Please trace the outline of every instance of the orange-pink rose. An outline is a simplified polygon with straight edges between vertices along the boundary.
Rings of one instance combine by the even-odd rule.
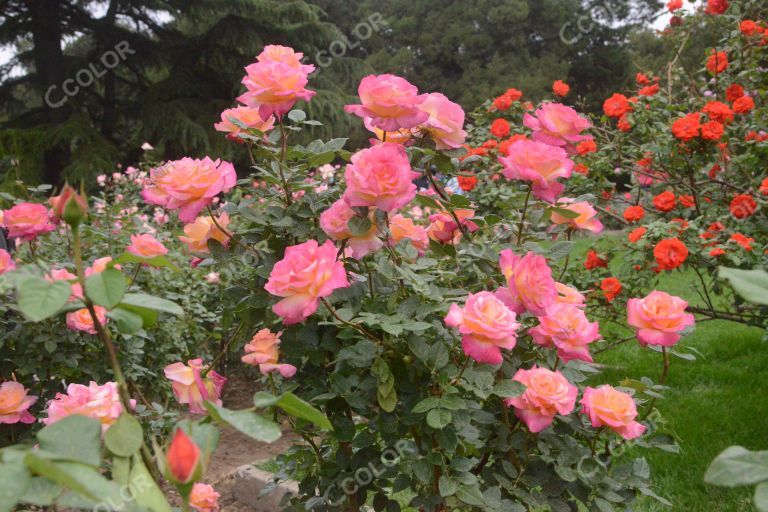
[[[89,417],[100,421],[102,425],[102,430],[106,431],[124,411],[120,399],[116,382],[108,382],[101,386],[92,380],[88,386],[77,384],[70,384],[67,388],[67,394],[57,393],[54,399],[48,402],[47,409],[47,417],[42,420],[44,424],[49,425],[70,415],[77,414]],[[135,407],[135,400],[131,400],[131,408]]]
[[[548,202],[554,202],[564,189],[564,185],[555,180],[570,177],[574,166],[573,162],[562,148],[535,141],[520,140],[513,143],[508,150],[508,155],[500,157],[499,161],[504,167],[502,172],[507,179],[523,180],[531,182],[533,195],[538,198]]]
[[[420,109],[420,105],[426,100],[427,95],[419,95],[416,87],[403,78],[390,74],[370,75],[363,78],[359,85],[358,92],[362,105],[348,105],[344,107],[345,111],[363,118],[370,118],[372,126],[391,132],[414,127],[426,121],[429,117],[429,113]]]
[[[563,198],[558,199],[557,208],[573,212],[578,217],[567,217],[556,210],[552,210],[551,219],[554,224],[566,224],[575,229],[590,231],[597,234],[603,230],[603,225],[597,217],[597,213],[593,206],[588,202],[574,202],[573,198]]]
[[[8,236],[11,238],[17,238],[22,241],[26,241],[33,240],[39,235],[53,231],[56,227],[51,221],[51,212],[43,205],[35,203],[20,203],[7,210],[3,211],[2,226],[8,230]]]
[[[456,220],[449,212],[439,212],[429,216],[430,225],[427,231],[429,238],[439,243],[446,244],[455,244],[459,242],[462,236],[462,232],[460,225],[470,233],[476,231],[478,228],[477,224],[470,220],[475,214],[474,210],[468,209],[458,209],[453,211],[461,224],[457,224]]]
[[[343,199],[339,199],[320,215],[320,228],[331,238],[335,240],[347,240],[347,247],[351,257],[358,260],[383,247],[384,243],[378,236],[378,232],[373,210],[367,215],[372,225],[364,235],[354,236],[349,227],[349,221],[356,216],[355,212]]]
[[[209,253],[208,241],[212,239],[217,241],[226,247],[229,242],[229,237],[221,228],[226,230],[230,222],[229,216],[226,212],[222,212],[216,219],[215,223],[209,215],[198,216],[193,223],[186,224],[183,229],[186,236],[179,236],[179,240],[183,242],[192,253]]]
[[[632,298],[627,302],[628,323],[637,329],[637,337],[642,345],[654,345],[670,347],[676,344],[681,338],[680,332],[695,324],[695,317],[686,311],[688,303],[680,297],[674,296],[661,291],[654,290],[644,298]]]
[[[199,512],[218,512],[220,508],[218,501],[220,494],[210,485],[198,482],[193,485],[189,498],[189,505],[191,507]]]
[[[215,196],[220,193],[229,191],[235,185],[237,177],[234,168],[231,163],[219,160],[211,160],[208,156],[201,160],[185,157],[180,160],[172,161],[150,171],[150,185],[142,191],[141,195],[148,203],[163,206],[169,209],[179,209],[179,220],[188,223],[193,222],[201,210],[212,203]]]
[[[97,333],[96,327],[92,316],[90,312],[86,307],[66,314],[66,324],[69,329],[75,331],[81,331],[89,334],[96,335]],[[101,306],[97,305],[93,305],[98,322],[103,326],[107,324],[109,320],[106,315],[107,310]]]
[[[424,255],[429,245],[429,239],[427,231],[424,227],[415,224],[413,220],[400,214],[397,214],[391,217],[389,225],[390,235],[390,244],[395,245],[404,239],[408,239],[420,255]]]
[[[224,110],[221,114],[221,122],[213,124],[216,131],[227,132],[233,139],[244,130],[241,127],[233,123],[230,119],[235,119],[249,128],[255,129],[261,132],[266,132],[270,130],[274,127],[274,116],[270,116],[264,120],[260,115],[258,109],[245,106],[240,106],[233,108]]]
[[[148,259],[167,254],[168,250],[163,244],[150,234],[135,234],[130,237],[131,244],[126,248],[127,252],[139,257]]]
[[[328,240],[322,245],[313,239],[306,242],[286,248],[283,259],[275,264],[265,286],[266,291],[283,299],[273,306],[272,310],[283,319],[283,323],[287,325],[302,322],[317,310],[320,299],[331,295],[335,289],[349,286],[343,263],[336,260],[338,252],[332,241]]]
[[[457,328],[462,335],[462,347],[466,355],[481,363],[497,365],[503,363],[502,349],[510,350],[515,347],[517,339],[517,331],[521,325],[516,321],[516,315],[501,301],[491,292],[480,292],[476,294],[469,294],[463,308],[455,304],[451,304],[448,314],[444,320],[446,325]]]
[[[544,103],[535,111],[534,115],[526,114],[523,121],[525,126],[533,130],[532,139],[553,146],[571,146],[582,141],[591,139],[593,137],[580,133],[592,126],[587,118],[580,115],[572,108],[558,103]]]
[[[590,419],[592,426],[596,428],[605,427],[610,428],[626,439],[632,439],[638,437],[645,431],[646,427],[636,421],[637,411],[635,402],[629,394],[620,391],[607,384],[597,388],[587,387],[580,402],[583,406],[583,412]]]
[[[346,190],[343,196],[344,200],[352,207],[375,207],[383,211],[388,212],[402,207],[409,203],[416,195],[416,186],[412,181],[421,175],[412,170],[407,154],[401,145],[387,142],[359,151],[353,155],[345,170]]]
[[[452,149],[460,147],[464,144],[467,135],[463,128],[465,118],[465,114],[461,106],[451,101],[441,93],[431,93],[426,95],[426,99],[419,105],[419,109],[428,114],[429,118],[419,126],[420,130],[431,135],[438,149]]]
[[[576,359],[588,362],[593,362],[588,345],[600,338],[598,322],[589,322],[583,310],[574,305],[555,302],[549,307],[544,315],[538,317],[539,325],[528,330],[535,343],[547,347],[556,347],[558,356],[565,362]]]
[[[3,249],[0,249],[0,275],[13,270],[17,267],[11,256],[10,253]]]
[[[27,391],[21,383],[11,381],[0,383],[0,424],[9,424],[22,423],[27,424],[34,423],[35,419],[27,410],[37,401],[38,397],[27,394]]]
[[[526,424],[531,432],[538,433],[550,425],[557,414],[564,415],[570,414],[574,409],[579,388],[571,384],[560,372],[534,366],[529,370],[519,369],[512,379],[526,385],[526,390],[518,397],[505,400],[506,406],[515,408],[515,415]]]
[[[207,400],[218,405],[222,404],[220,397],[227,379],[213,370],[210,371],[203,377],[203,361],[200,357],[189,361],[187,366],[180,362],[173,363],[165,367],[164,372],[165,377],[171,381],[173,393],[180,404],[188,404],[191,413],[198,414],[207,414],[203,404]]]
[[[277,371],[285,378],[290,378],[294,376],[297,370],[295,366],[288,364],[278,364],[280,338],[282,331],[275,334],[266,328],[258,331],[244,348],[246,354],[240,358],[243,363],[254,366],[258,366],[261,373],[266,374]]]
[[[257,108],[262,119],[268,119],[272,114],[279,118],[290,110],[298,100],[309,101],[317,92],[306,89],[308,81],[308,75],[314,71],[315,66],[302,64],[303,54],[285,46],[268,45],[257,58],[257,62],[245,67],[246,75],[241,82],[247,87],[247,92],[236,98],[242,103],[250,107]]]
[[[516,302],[510,305],[516,313],[522,313],[526,310],[537,316],[546,314],[548,308],[554,303],[557,293],[554,280],[551,274],[551,270],[544,257],[529,252],[524,256],[515,255],[511,249],[506,249],[500,252],[500,266],[503,274],[507,280],[509,294],[507,296]]]

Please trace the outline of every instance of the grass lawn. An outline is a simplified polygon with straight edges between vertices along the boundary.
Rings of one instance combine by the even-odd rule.
[[[762,340],[762,330],[724,321],[705,321],[698,324],[693,334],[680,342],[701,352],[696,361],[688,361],[673,357],[667,384],[670,388],[657,404],[666,424],[666,430],[677,438],[682,453],[676,455],[656,450],[637,449],[635,453],[645,456],[652,465],[655,492],[673,502],[675,510],[690,512],[746,512],[755,510],[751,498],[752,488],[728,489],[704,485],[703,475],[711,460],[729,445],[740,445],[750,449],[768,449],[768,347]],[[661,371],[661,354],[641,347],[636,343],[630,342],[597,356],[596,361],[608,366],[599,381],[615,384],[626,377],[648,376],[657,382]],[[658,289],[683,297],[697,305],[698,297],[692,286],[696,275],[671,271],[662,280]],[[643,512],[669,510],[655,502],[645,500],[637,509]]]

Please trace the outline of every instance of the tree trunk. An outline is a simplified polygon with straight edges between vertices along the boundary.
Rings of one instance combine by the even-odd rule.
[[[46,121],[52,125],[59,124],[67,120],[70,110],[67,104],[58,105],[54,102],[45,101],[46,94],[50,88],[55,87],[56,98],[60,97],[66,70],[62,45],[61,8],[61,0],[27,0],[33,27],[32,32],[34,48],[33,53],[35,69],[40,92],[44,105]],[[68,159],[68,151],[64,148],[50,148],[44,155],[43,179],[46,183],[59,184],[61,180],[62,171]]]

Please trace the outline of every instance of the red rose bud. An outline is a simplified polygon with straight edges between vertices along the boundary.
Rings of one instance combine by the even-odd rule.
[[[182,429],[177,429],[167,451],[166,458],[167,462],[167,466],[166,470],[168,478],[179,484],[187,484],[192,482],[195,477],[200,463],[201,453],[199,448],[186,434]]]
[[[60,195],[50,198],[50,203],[55,217],[60,220],[64,220],[69,225],[74,226],[79,225],[88,210],[88,206],[87,199],[82,195],[78,194],[74,188],[69,185],[65,185]]]

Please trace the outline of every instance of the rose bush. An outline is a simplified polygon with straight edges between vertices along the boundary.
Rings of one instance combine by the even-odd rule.
[[[269,45],[246,70],[239,106],[226,110],[216,128],[250,155],[251,170],[239,169],[213,157],[157,162],[99,179],[100,192],[89,200],[70,187],[44,205],[41,187],[23,199],[11,198],[2,220],[16,251],[0,254],[2,290],[14,298],[4,311],[9,333],[5,334],[0,422],[26,434],[35,417],[47,425],[28,443],[0,450],[0,472],[12,481],[11,503],[92,508],[104,502],[170,510],[157,482],[163,477],[179,491],[184,508],[216,509],[217,492],[201,480],[218,436],[214,424],[227,424],[263,442],[278,439],[281,420],[305,440],[277,458],[277,479],[298,479],[300,491],[283,504],[290,510],[489,510],[608,510],[631,507],[640,495],[667,502],[650,488],[648,463],[628,446],[675,448],[656,420],[655,401],[663,392],[672,354],[688,356],[679,343],[696,322],[692,313],[747,322],[762,320],[761,304],[724,308],[713,296],[731,297],[710,272],[720,257],[741,268],[764,262],[764,177],[749,172],[766,154],[756,124],[766,116],[759,96],[765,92],[765,76],[757,71],[764,40],[753,34],[727,38],[704,63],[713,80],[713,101],[671,63],[666,84],[638,76],[638,97],[616,94],[606,101],[605,118],[593,121],[566,103],[570,88],[561,80],[552,87],[557,101],[523,104],[521,92],[511,88],[476,111],[467,127],[460,107],[438,92],[423,93],[400,76],[371,74],[359,83],[360,102],[344,108],[372,132],[370,148],[345,151],[346,138],[291,145],[291,137],[318,123],[295,106],[315,96],[309,87],[313,70],[293,49]],[[660,351],[661,378],[603,382],[592,354],[635,339],[647,350]],[[255,369],[263,386],[250,410],[233,411],[223,407],[221,363],[231,358]],[[589,251],[586,262],[572,261],[575,239],[633,223],[621,269],[612,264],[613,239]],[[659,272],[691,269],[700,282],[705,309],[654,287]],[[170,392],[189,419],[178,422],[152,400]],[[758,6],[748,0],[739,14],[716,8],[724,26]],[[630,339],[617,339],[607,322],[617,322],[634,333]],[[164,420],[171,435],[165,444],[152,428]],[[615,169],[633,169],[632,181],[618,181]]]

